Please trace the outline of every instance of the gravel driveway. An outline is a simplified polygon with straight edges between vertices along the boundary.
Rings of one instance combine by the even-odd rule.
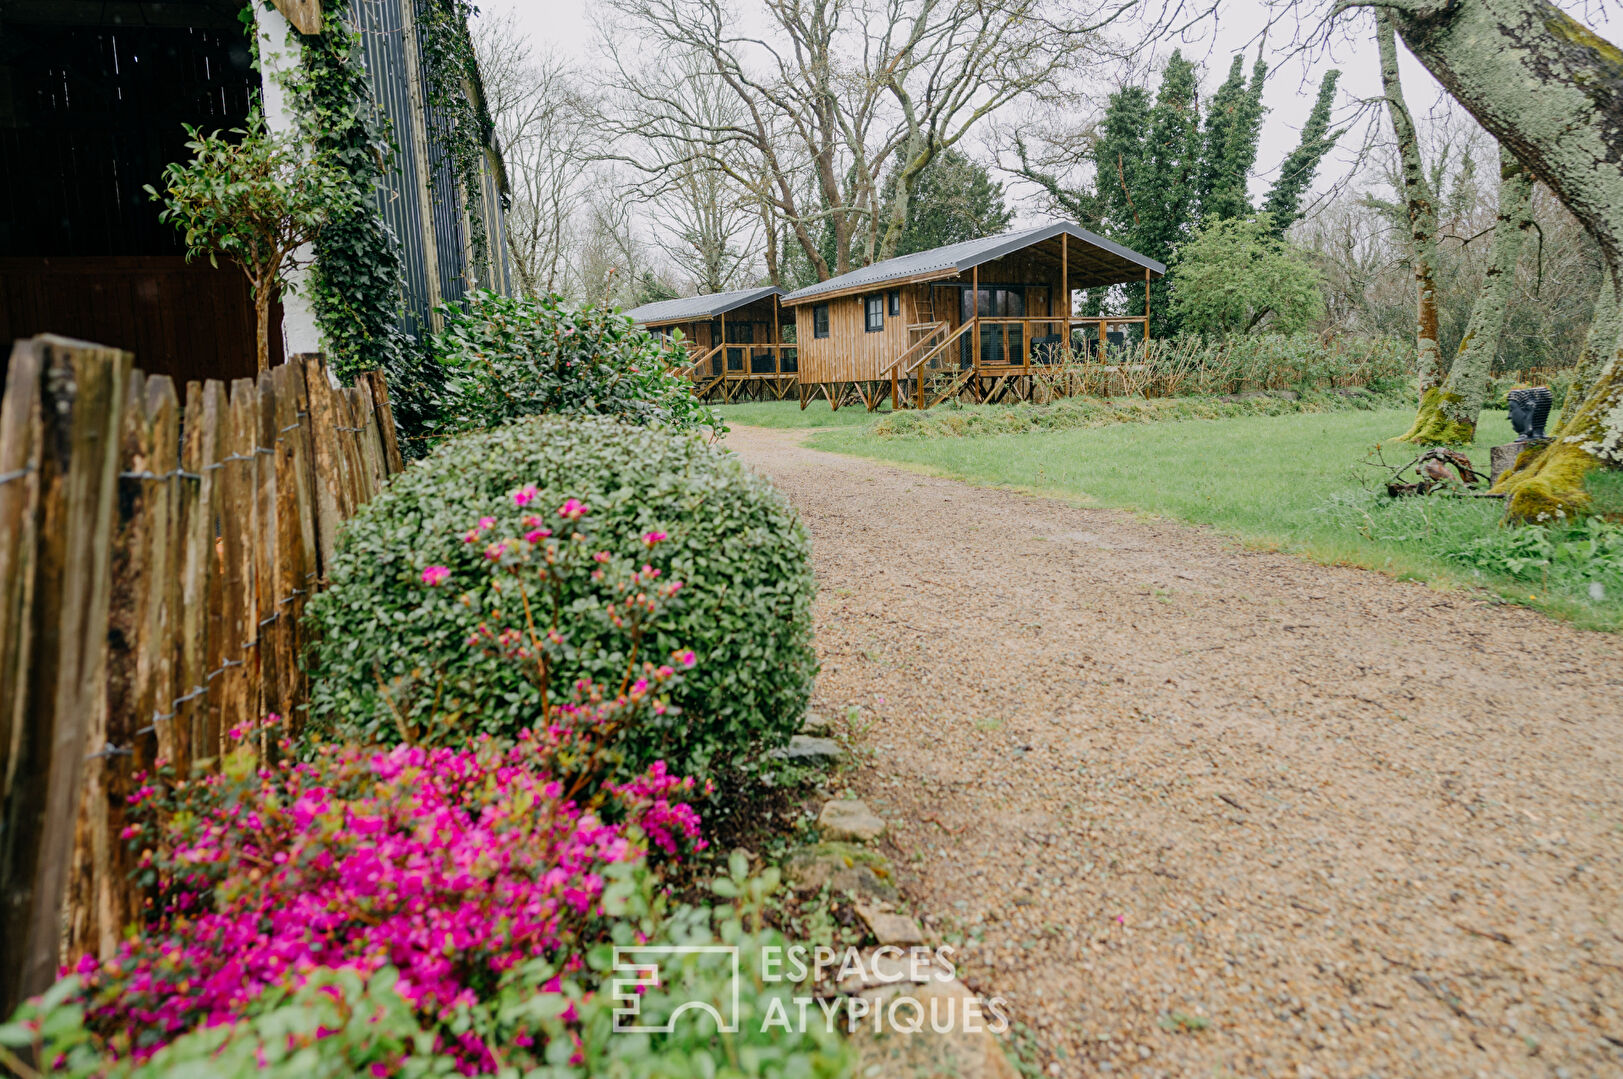
[[[935,932],[971,935],[961,955],[968,982],[1034,1029],[1050,1075],[1294,1076],[1623,1075],[1623,641],[1425,586],[1245,548],[1196,528],[972,486],[800,447],[801,432],[735,428],[726,444],[780,485],[810,526],[818,580],[819,705],[833,714],[860,704],[858,792],[890,822],[901,886]]]

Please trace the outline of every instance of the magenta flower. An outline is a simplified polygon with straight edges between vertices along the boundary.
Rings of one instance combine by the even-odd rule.
[[[480,533],[491,530],[496,524],[495,518],[489,516],[485,516],[480,518],[476,525]]]
[[[488,560],[495,561],[499,560],[508,550],[508,541],[502,540],[491,543],[487,546],[484,553],[484,557]]]
[[[685,668],[692,668],[696,663],[696,654],[691,650],[685,650],[676,654],[673,658]]]
[[[442,584],[450,578],[451,572],[449,568],[441,565],[431,565],[423,569],[421,576],[423,584],[433,587]]]
[[[532,484],[524,487],[513,494],[513,499],[516,506],[522,508],[540,496],[540,490]]]
[[[571,520],[575,520],[586,515],[588,511],[587,505],[574,498],[570,498],[558,509],[558,516]]]
[[[651,531],[643,534],[643,541],[647,546],[652,547],[659,543],[668,539],[668,534],[663,531]]]
[[[527,542],[533,545],[537,544],[553,535],[552,531],[549,529],[538,528],[526,533],[525,538]]]
[[[509,748],[482,738],[461,749],[402,746],[386,751],[336,746],[303,763],[290,755],[245,775],[216,774],[176,792],[188,812],[163,816],[164,837],[141,862],[160,879],[159,900],[144,935],[126,941],[105,965],[92,955],[78,962],[86,1020],[116,1054],[142,1061],[185,1031],[236,1022],[262,993],[299,985],[317,968],[350,969],[365,977],[387,965],[399,971],[397,990],[431,1028],[453,1011],[479,1002],[507,971],[538,958],[566,973],[583,970],[585,952],[605,940],[611,913],[603,907],[610,866],[641,863],[653,848],[672,856],[703,848],[698,816],[686,801],[695,784],[657,764],[624,784],[605,782],[600,789],[616,823],[563,799],[563,785],[550,774],[557,752],[579,752],[574,729],[556,726],[531,732]],[[484,1044],[441,1027],[438,1036],[467,1075],[494,1071]],[[158,807],[159,789],[145,786],[131,803],[138,820]],[[562,992],[559,981],[542,991]]]

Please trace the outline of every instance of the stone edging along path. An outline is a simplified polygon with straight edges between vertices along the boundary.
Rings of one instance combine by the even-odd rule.
[[[871,753],[851,784],[888,826],[882,843],[929,941],[961,941],[958,972],[972,990],[1007,998],[1013,1018],[1035,1030],[1042,1071],[1055,1075],[1585,1076],[1623,1072],[1623,641],[1413,583],[1234,546],[1200,529],[967,485],[799,447],[802,433],[736,428],[725,444],[780,485],[811,529],[818,580],[819,710],[860,709],[856,741]]]

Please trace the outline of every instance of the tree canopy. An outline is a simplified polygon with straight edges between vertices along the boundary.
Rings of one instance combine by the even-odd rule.
[[[1006,231],[1013,220],[1013,213],[1005,204],[1002,185],[994,181],[983,165],[956,149],[949,149],[939,154],[920,174],[915,192],[909,204],[906,223],[894,254],[903,255]],[[894,198],[897,178],[894,174],[886,192],[885,212],[888,216]]]
[[[1303,253],[1278,237],[1269,214],[1263,213],[1241,218],[1216,219],[1203,226],[1193,239],[1182,246],[1172,267],[1178,283],[1172,299],[1173,315],[1186,331],[1225,336],[1263,330],[1289,334],[1306,328],[1324,313],[1320,276]]]

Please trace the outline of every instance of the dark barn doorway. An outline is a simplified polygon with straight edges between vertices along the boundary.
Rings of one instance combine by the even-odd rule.
[[[209,131],[242,126],[260,86],[238,0],[0,0],[0,362],[9,357],[11,340],[47,331],[132,350],[141,369],[185,379],[251,377],[255,374],[253,310],[245,278],[233,265],[185,261],[178,231],[158,220],[159,206],[145,193],[144,185],[159,186],[165,164],[186,157],[184,123]],[[280,362],[280,334],[272,333],[273,362]]]

